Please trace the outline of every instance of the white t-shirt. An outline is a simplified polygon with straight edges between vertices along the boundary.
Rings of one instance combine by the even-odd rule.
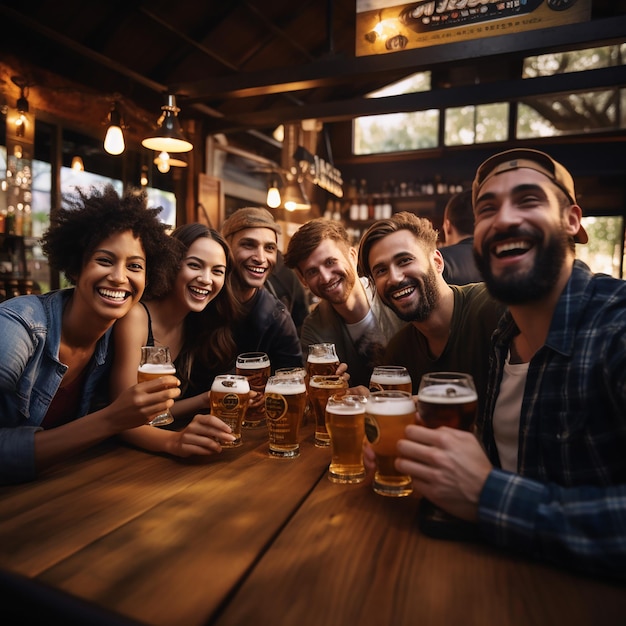
[[[529,363],[510,364],[510,351],[505,361],[503,375],[497,400],[494,408],[493,427],[495,440],[502,468],[512,472],[517,472],[520,416],[524,390],[528,371]]]

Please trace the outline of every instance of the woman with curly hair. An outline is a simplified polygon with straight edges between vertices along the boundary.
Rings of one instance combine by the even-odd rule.
[[[171,406],[180,393],[178,378],[168,376],[129,387],[109,405],[95,410],[97,391],[106,385],[112,359],[110,346],[112,325],[127,314],[149,288],[158,296],[158,290],[176,260],[175,246],[158,217],[159,209],[147,209],[145,194],[129,192],[120,198],[111,185],[102,189],[78,190],[75,195],[64,199],[66,206],[51,215],[51,225],[44,235],[42,246],[51,266],[64,273],[72,287],[43,294],[14,297],[0,304],[0,433],[0,483],[32,481],[43,470],[57,462],[130,428],[144,424],[154,415]]]
[[[116,358],[111,380],[113,397],[117,396],[135,382],[142,345],[169,346],[181,385],[181,399],[175,402],[171,412],[175,418],[194,416],[190,423],[180,431],[142,426],[122,434],[126,440],[138,446],[183,457],[194,455],[210,455],[221,451],[221,442],[235,439],[221,419],[209,414],[209,391],[214,375],[232,369],[236,355],[236,348],[231,329],[234,320],[239,314],[238,305],[234,297],[231,285],[233,262],[229,246],[218,232],[200,223],[190,223],[173,230],[172,239],[180,243],[180,254],[178,266],[167,279],[161,294],[154,296],[148,295],[117,323],[114,332]]]

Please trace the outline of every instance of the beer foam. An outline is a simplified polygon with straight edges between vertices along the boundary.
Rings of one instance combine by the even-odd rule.
[[[338,361],[337,357],[328,353],[327,355],[308,355],[307,363],[312,363],[321,364],[332,363],[337,363]]]
[[[430,385],[425,387],[419,391],[418,400],[435,404],[458,404],[460,399],[463,403],[477,401],[477,394],[475,390],[462,386],[451,383],[441,383],[443,384]]]
[[[176,368],[171,364],[165,364],[148,363],[140,365],[138,371],[148,374],[157,374],[159,375],[176,374]]]
[[[303,381],[295,384],[285,381],[277,380],[267,384],[265,388],[265,393],[274,393],[284,395],[294,395],[304,393],[306,393],[306,387]]]
[[[326,405],[326,411],[333,414],[338,415],[346,415],[344,416],[358,415],[364,413],[365,409],[365,403],[360,406],[352,404],[354,405]]]
[[[412,382],[410,375],[405,375],[393,374],[389,375],[385,374],[372,374],[371,378],[370,383],[376,383],[381,385],[385,384],[390,385],[401,385]]]
[[[342,378],[333,378],[329,379],[325,377],[321,380],[317,379],[316,376],[312,376],[309,382],[310,387],[329,389],[328,388],[336,389],[340,389],[345,386]]]
[[[270,361],[268,359],[264,360],[258,359],[260,360],[248,361],[237,361],[236,365],[237,369],[242,369],[259,370],[267,367],[270,365]]]
[[[369,399],[366,404],[366,412],[372,415],[382,415],[386,416],[397,415],[403,415],[416,412],[415,404],[411,398],[405,398],[397,399],[393,399],[384,401],[373,401]]]
[[[226,378],[222,378],[216,377],[213,382],[211,389],[212,391],[225,392],[230,392],[240,394],[246,394],[251,390],[247,379],[243,377],[239,378],[230,376]]]

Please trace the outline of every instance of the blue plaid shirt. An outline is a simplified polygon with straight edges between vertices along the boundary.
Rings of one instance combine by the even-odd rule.
[[[520,416],[517,474],[493,469],[479,498],[479,521],[483,534],[498,545],[519,550],[554,563],[592,574],[608,575],[626,580],[626,281],[592,273],[584,263],[575,260],[573,272],[557,304],[546,342],[530,361]],[[492,358],[485,413],[478,422],[478,434],[495,468],[500,467],[493,431],[492,418],[509,345],[519,330],[507,311],[493,336],[494,352]]]

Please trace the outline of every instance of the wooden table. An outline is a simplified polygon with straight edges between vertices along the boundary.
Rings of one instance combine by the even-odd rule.
[[[203,625],[348,626],[457,625],[622,625],[626,623],[626,589],[621,585],[593,580],[502,553],[481,544],[435,540],[420,534],[415,523],[417,498],[390,499],[373,494],[370,483],[342,486],[326,480],[330,451],[314,447],[311,428],[304,429],[300,458],[289,460],[269,458],[265,430],[244,430],[244,445],[207,460],[191,461],[150,454],[109,442],[45,474],[35,483],[0,488],[0,568],[43,585],[106,609],[108,616],[146,624],[185,626]]]

